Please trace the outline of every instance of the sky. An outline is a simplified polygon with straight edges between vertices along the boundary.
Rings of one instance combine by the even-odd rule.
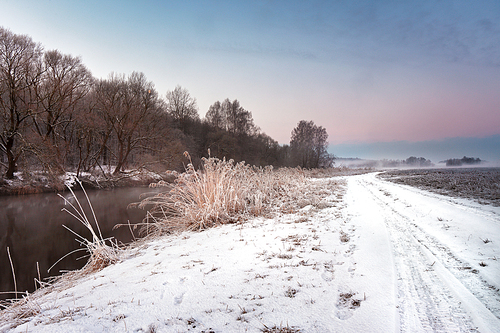
[[[500,116],[500,0],[344,1],[151,1],[128,1],[0,0],[0,25],[18,34],[27,34],[45,47],[80,57],[96,78],[105,78],[112,72],[129,74],[133,71],[143,72],[162,95],[180,85],[197,99],[201,118],[216,100],[238,99],[243,107],[252,112],[255,123],[267,134],[282,144],[290,142],[290,133],[300,120],[311,120],[327,129],[331,152],[340,157],[379,158],[405,158],[419,153],[434,160],[471,155],[488,160],[500,160]]]

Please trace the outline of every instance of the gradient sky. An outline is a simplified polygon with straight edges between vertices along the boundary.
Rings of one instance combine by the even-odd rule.
[[[500,0],[400,1],[128,1],[0,0],[0,25],[20,34],[28,34],[47,49],[55,49],[80,57],[96,77],[106,77],[111,72],[130,74],[133,70],[144,72],[162,95],[180,85],[188,90],[198,101],[200,116],[204,116],[210,105],[225,98],[238,99],[243,107],[252,112],[255,122],[262,130],[281,143],[288,143],[291,131],[301,119],[312,120],[328,130],[331,151],[339,156],[370,158],[404,158],[416,154],[411,149],[416,143],[428,148],[428,155],[438,159],[463,156],[458,145],[474,142],[482,153],[473,156],[491,160],[500,160],[500,148],[491,142],[499,142],[500,128]],[[447,151],[440,150],[444,141],[456,144]]]

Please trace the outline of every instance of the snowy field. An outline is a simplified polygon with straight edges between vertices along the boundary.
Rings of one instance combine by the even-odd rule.
[[[495,168],[480,167],[476,168],[463,168],[429,169],[425,168],[419,169],[393,170],[380,174],[381,177],[396,183],[409,185],[436,193],[462,198],[473,199],[480,203],[489,204],[500,207],[500,168]]]
[[[470,200],[447,197],[379,179],[375,173],[346,177],[342,189],[335,188],[322,205],[308,206],[293,214],[283,214],[273,219],[258,218],[241,224],[226,225],[198,233],[189,232],[156,240],[129,250],[120,262],[79,280],[72,286],[35,298],[32,306],[38,313],[17,326],[8,321],[0,322],[0,332],[321,332],[500,332],[500,208],[476,203]],[[314,180],[328,188],[328,179]]]

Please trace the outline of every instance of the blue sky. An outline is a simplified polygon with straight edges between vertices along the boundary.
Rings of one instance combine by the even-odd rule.
[[[331,152],[340,156],[370,158],[404,158],[416,154],[406,150],[418,144],[427,149],[421,155],[435,159],[466,156],[466,141],[477,145],[480,159],[500,160],[500,148],[494,144],[500,131],[500,0],[460,1],[162,1],[126,1],[0,0],[0,24],[16,33],[27,34],[48,49],[55,49],[80,57],[96,77],[105,77],[112,72],[129,74],[133,71],[143,71],[162,95],[180,85],[188,90],[198,101],[200,115],[204,116],[210,105],[217,100],[238,99],[245,108],[252,112],[255,122],[262,130],[281,143],[288,143],[291,131],[301,119],[310,120],[328,129]],[[442,149],[444,141],[455,144],[446,149]]]

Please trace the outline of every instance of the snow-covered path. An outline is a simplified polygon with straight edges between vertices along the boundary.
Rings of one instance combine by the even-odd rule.
[[[497,258],[499,247],[490,238],[499,239],[500,220],[498,210],[492,209],[487,210],[469,201],[452,199],[380,180],[373,174],[350,177],[346,198],[347,210],[353,224],[365,227],[370,224],[386,230],[392,251],[392,256],[380,253],[382,257],[388,259],[394,267],[393,275],[387,277],[395,280],[394,286],[397,297],[397,305],[399,322],[396,322],[396,331],[407,332],[468,332],[477,330],[481,332],[500,332],[500,292],[500,272]]]

